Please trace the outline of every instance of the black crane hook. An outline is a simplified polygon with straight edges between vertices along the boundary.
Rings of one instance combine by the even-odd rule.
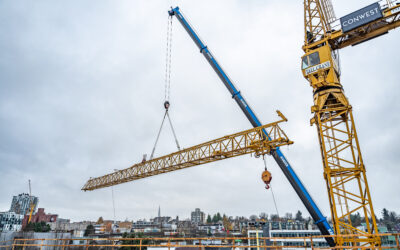
[[[164,107],[167,111],[169,109],[170,105],[169,101],[165,101],[164,103]]]

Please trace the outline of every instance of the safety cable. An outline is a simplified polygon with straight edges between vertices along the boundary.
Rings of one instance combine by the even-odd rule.
[[[269,184],[269,188],[271,191],[272,196],[273,200],[277,215],[278,215],[279,218],[280,216],[279,217],[279,212],[278,210],[276,201],[275,196],[273,191],[272,186],[273,185]],[[267,165],[265,157],[265,155],[263,155],[263,160],[265,168],[266,171],[267,169]]]

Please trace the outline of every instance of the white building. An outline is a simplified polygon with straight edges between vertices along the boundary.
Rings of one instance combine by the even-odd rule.
[[[263,236],[263,231],[261,230],[248,230],[248,237],[254,239],[250,239],[248,242],[249,247],[248,250],[260,250],[261,247],[266,245],[266,242],[259,238],[266,237],[268,236]],[[262,248],[265,249],[265,248],[266,247]]]
[[[321,234],[319,230],[269,230],[269,235],[264,235],[262,230],[248,230],[248,238],[256,238],[249,240],[249,250],[257,250],[264,249],[266,245],[271,246],[277,246],[281,249],[292,249],[296,250],[301,249],[311,249],[311,242],[310,238],[305,238],[312,236],[320,236]],[[320,237],[316,237],[312,239],[313,247],[328,247],[328,245],[324,238]],[[261,239],[264,237],[269,237],[272,239]],[[295,238],[299,236],[301,238]]]
[[[224,230],[223,224],[217,223],[213,223],[215,224],[200,224],[197,226],[198,230],[208,232],[212,234],[223,232]]]
[[[29,194],[25,193],[23,193],[16,196],[13,196],[13,197],[10,209],[9,211],[12,212],[19,214],[29,214],[31,202],[34,204],[34,210],[36,209],[38,202],[38,197],[33,196],[29,196]]]
[[[24,217],[24,215],[22,214],[18,214],[14,212],[3,212],[1,213],[0,214],[0,231],[20,231],[22,228],[22,221]]]
[[[106,226],[103,224],[94,224],[96,225],[92,225],[94,226],[95,234],[104,234],[106,230]]]

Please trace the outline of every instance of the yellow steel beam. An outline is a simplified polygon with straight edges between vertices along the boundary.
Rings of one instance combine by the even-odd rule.
[[[195,166],[225,159],[246,154],[254,153],[257,155],[261,155],[269,153],[271,149],[294,143],[289,140],[283,130],[279,127],[279,123],[287,121],[285,117],[278,111],[278,115],[282,118],[282,120],[234,134],[222,137],[218,139],[207,142],[160,157],[151,160],[138,163],[128,168],[96,178],[90,178],[81,190],[88,191],[111,186],[164,173]],[[266,131],[270,138],[266,138],[263,131]]]
[[[333,50],[340,49],[349,46],[356,45],[363,42],[374,38],[387,33],[387,32],[400,26],[400,4],[392,7],[388,8],[383,11],[383,17],[365,25],[359,27],[351,31],[344,33],[342,29],[334,31],[326,32],[322,34],[323,29],[319,28],[320,33],[312,32],[315,38],[319,37],[322,39],[316,39],[312,42],[308,42],[303,46],[303,50],[307,51],[311,49],[316,48],[328,42]],[[309,23],[313,23],[310,21],[306,22],[306,26],[309,30],[313,31],[313,29],[307,27]],[[313,1],[319,2],[316,0],[308,0]],[[310,27],[315,28],[314,25]]]
[[[332,49],[340,49],[352,45],[356,45],[363,42],[374,38],[387,33],[387,32],[400,26],[400,6],[396,5],[383,11],[383,17],[373,22],[360,27],[354,30],[349,32],[343,33],[342,30],[332,33],[332,37],[329,39]]]

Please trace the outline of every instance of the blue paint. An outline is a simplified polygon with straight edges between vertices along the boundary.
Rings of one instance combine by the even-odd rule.
[[[170,11],[170,15],[176,14],[199,48],[201,53],[207,55],[213,65],[217,70],[220,75],[221,75],[229,90],[232,94],[232,98],[237,97],[239,101],[243,104],[248,115],[250,116],[251,122],[257,126],[262,126],[262,124],[256,116],[243,97],[240,92],[236,88],[232,82],[208,49],[204,44],[196,33],[180,12],[178,6]],[[329,233],[334,234],[333,230],[312,198],[292,168],[279,148],[276,148],[276,153],[284,163],[291,176],[294,180],[307,200],[311,205],[313,209],[318,216],[317,223],[323,222],[324,227],[326,228]],[[264,128],[263,132],[270,141],[272,139],[268,134]]]

